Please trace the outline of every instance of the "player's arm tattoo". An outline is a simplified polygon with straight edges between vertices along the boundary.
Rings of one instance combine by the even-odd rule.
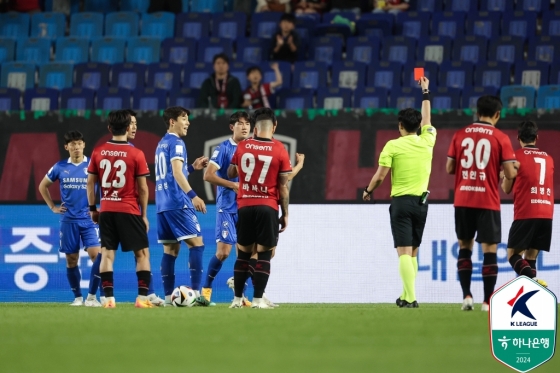
[[[288,216],[289,195],[288,180],[289,179],[288,174],[280,174],[278,178],[279,201],[280,206],[282,211],[282,215]]]

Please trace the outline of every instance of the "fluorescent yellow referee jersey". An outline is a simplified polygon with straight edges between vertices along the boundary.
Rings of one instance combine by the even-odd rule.
[[[431,125],[426,125],[422,127],[420,136],[416,135],[402,136],[397,139],[388,141],[380,154],[379,165],[391,168],[391,197],[407,195],[421,196],[428,188],[429,180],[431,171],[433,152],[437,133],[435,128]]]

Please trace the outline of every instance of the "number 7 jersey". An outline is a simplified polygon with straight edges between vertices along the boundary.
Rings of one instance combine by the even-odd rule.
[[[478,122],[465,127],[457,131],[454,135],[448,151],[448,158],[454,159],[456,163],[455,173],[454,206],[476,208],[500,211],[499,176],[501,165],[507,162],[514,162],[516,158],[509,137],[501,131],[490,124],[485,122]]]

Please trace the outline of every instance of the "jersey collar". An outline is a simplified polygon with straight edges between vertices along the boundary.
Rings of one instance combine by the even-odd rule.
[[[254,140],[259,141],[268,142],[272,142],[272,139],[263,138],[255,136],[254,137],[253,136]]]
[[[526,148],[537,149],[539,148],[535,145],[526,145],[522,148]]]
[[[170,135],[175,136],[179,138],[179,136],[175,133],[169,132],[166,134]]]
[[[80,163],[74,163],[72,162],[72,158],[70,157],[68,158],[67,163],[71,164],[78,165],[82,163],[87,162],[87,156],[84,156],[83,161]]]
[[[476,121],[478,122],[474,122],[473,124],[481,125],[494,126],[491,123],[483,121]]]
[[[234,138],[229,138],[229,141],[231,145],[237,146],[237,143],[232,139]]]

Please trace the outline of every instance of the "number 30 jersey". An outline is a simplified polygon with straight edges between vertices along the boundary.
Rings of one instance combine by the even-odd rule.
[[[112,141],[112,140],[94,149],[88,168],[88,173],[93,174],[98,176],[101,189],[101,212],[121,212],[136,215],[141,215],[138,203],[138,193],[136,185],[136,178],[148,176],[150,172],[143,152],[132,146],[126,141]]]
[[[456,160],[454,206],[486,209],[500,211],[499,182],[499,173],[502,164],[506,162],[514,162],[516,158],[510,140],[507,135],[487,122],[478,122],[465,127],[457,131],[454,135],[448,151],[448,157]]]

